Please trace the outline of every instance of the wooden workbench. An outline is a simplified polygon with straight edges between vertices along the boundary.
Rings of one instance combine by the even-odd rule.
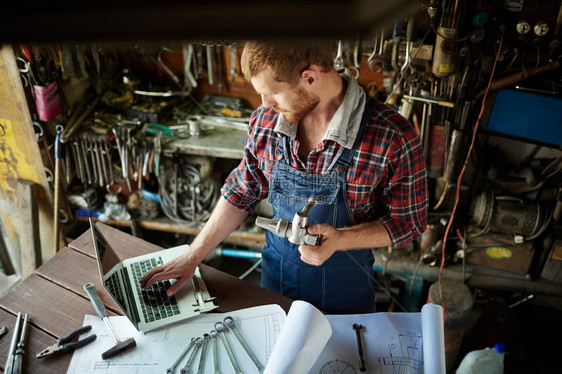
[[[90,230],[89,230],[63,249],[12,290],[0,298],[0,326],[5,325],[9,332],[0,338],[0,368],[4,370],[16,317],[18,312],[29,313],[30,324],[26,344],[26,352],[23,360],[25,373],[35,374],[61,374],[67,371],[72,355],[68,354],[44,359],[37,359],[35,355],[48,346],[54,343],[56,339],[64,336],[82,325],[85,314],[96,315],[91,303],[83,290],[83,285],[88,282],[94,283],[110,315],[121,314],[115,304],[103,289],[98,272]],[[288,313],[292,300],[276,294],[230,275],[205,265],[201,265],[200,269],[210,294],[216,297],[215,303],[219,305],[217,312],[222,313],[259,305],[278,304]],[[156,251],[162,248],[103,224],[98,224],[111,244],[123,259]]]

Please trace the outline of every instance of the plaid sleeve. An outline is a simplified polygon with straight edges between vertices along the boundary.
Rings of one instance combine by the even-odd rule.
[[[423,151],[417,135],[412,130],[403,134],[390,155],[389,175],[390,179],[383,192],[382,199],[389,202],[388,214],[382,217],[381,221],[387,230],[391,238],[393,247],[400,248],[425,231],[427,222],[428,196],[427,178]]]
[[[243,158],[239,165],[231,171],[225,183],[221,189],[221,193],[224,199],[232,205],[250,214],[254,212],[259,202],[268,196],[268,181],[260,165],[258,156],[259,144],[267,141],[262,135],[260,129],[263,116],[255,114],[260,111],[256,111],[252,116],[249,127],[249,131],[247,136],[243,153]]]

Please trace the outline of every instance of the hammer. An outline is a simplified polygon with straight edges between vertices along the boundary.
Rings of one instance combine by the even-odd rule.
[[[115,330],[111,324],[105,307],[98,295],[95,286],[91,283],[86,283],[83,287],[99,317],[102,319],[114,341],[116,345],[108,350],[102,353],[102,358],[104,360],[124,352],[129,349],[134,348],[136,345],[134,338],[130,338],[122,342],[118,337]]]

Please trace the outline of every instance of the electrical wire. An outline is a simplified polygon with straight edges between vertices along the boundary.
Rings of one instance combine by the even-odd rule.
[[[409,299],[412,304],[412,302],[411,295],[419,269],[423,263],[424,257],[427,253],[431,252],[436,247],[432,245],[430,245],[420,255],[417,263],[410,281],[410,286],[408,292]],[[438,243],[441,241],[439,239]]]
[[[256,263],[251,266],[248,270],[238,277],[238,278],[242,280],[246,278],[249,274],[261,264],[263,260],[261,257]]]
[[[220,188],[217,181],[213,178],[208,179],[204,179],[199,170],[191,164],[184,164],[168,168],[159,178],[160,187],[158,192],[163,212],[171,219],[179,223],[186,224],[199,224],[207,221],[220,195]]]
[[[470,158],[478,131],[480,122],[484,112],[485,104],[493,79],[498,60],[500,55],[503,44],[503,34],[500,38],[500,42],[492,70],[484,96],[482,100],[481,108],[475,124],[471,141],[465,161],[457,179],[457,185],[454,206],[445,231],[442,248],[442,257],[440,266],[438,283],[439,287],[439,293],[444,315],[446,315],[446,306],[443,294],[442,284],[443,276],[443,272],[445,261],[445,252],[447,240],[446,239],[451,228],[460,198],[460,192],[462,179]]]

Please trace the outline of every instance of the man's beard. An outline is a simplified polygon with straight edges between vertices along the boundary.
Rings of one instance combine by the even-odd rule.
[[[309,93],[303,90],[299,90],[296,98],[293,104],[294,107],[290,110],[282,108],[274,107],[273,109],[278,112],[281,112],[288,121],[297,123],[301,121],[307,115],[314,110],[320,101],[320,97],[315,94]]]

